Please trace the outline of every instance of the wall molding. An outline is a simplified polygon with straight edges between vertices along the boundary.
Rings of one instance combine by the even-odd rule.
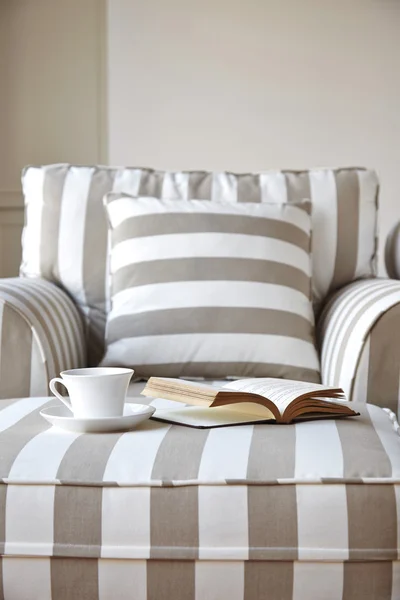
[[[21,190],[12,190],[0,189],[0,210],[10,210],[8,209],[17,210],[23,210],[24,208],[23,196]]]

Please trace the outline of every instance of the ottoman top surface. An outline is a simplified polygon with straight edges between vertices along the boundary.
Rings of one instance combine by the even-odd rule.
[[[196,429],[149,420],[128,433],[82,434],[64,431],[50,426],[40,415],[40,409],[59,403],[53,398],[26,398],[13,400],[0,400],[0,479],[7,484],[119,486],[255,485],[266,484],[331,483],[400,483],[400,440],[393,414],[373,405],[353,405],[361,414],[356,418],[304,422],[291,425],[249,425],[210,429]]]

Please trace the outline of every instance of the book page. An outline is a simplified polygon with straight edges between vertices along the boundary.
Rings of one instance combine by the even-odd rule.
[[[250,393],[255,393],[271,400],[279,409],[282,414],[288,405],[304,393],[312,393],[315,397],[323,390],[336,389],[319,384],[289,380],[274,378],[250,378],[230,382],[224,385],[223,389],[228,390],[232,390]]]
[[[225,407],[216,407],[210,410],[209,408],[187,407],[177,409],[157,409],[151,419],[158,419],[167,422],[201,428],[207,428],[220,427],[232,425],[240,425],[259,422],[260,423],[268,423],[272,420],[249,414],[243,414]]]

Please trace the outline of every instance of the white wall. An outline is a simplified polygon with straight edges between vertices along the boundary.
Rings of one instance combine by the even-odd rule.
[[[376,168],[381,178],[381,237],[385,236],[390,225],[400,217],[400,2],[395,0],[147,0],[108,0],[108,98],[109,162],[165,168],[228,169],[242,171],[319,166],[359,165]]]
[[[108,162],[170,168],[230,169],[240,171],[327,165],[365,165],[377,168],[382,182],[381,239],[393,222],[400,218],[400,89],[400,0],[145,0],[0,0],[0,276],[17,274],[20,255],[20,236],[23,218],[19,171],[26,164],[64,161],[82,163]],[[108,55],[105,37],[106,3],[108,7]],[[106,61],[108,68],[107,91],[104,75]],[[105,123],[107,101],[108,149]]]
[[[21,250],[20,238],[23,220],[23,209],[20,185],[20,175],[23,165],[59,162],[93,163],[105,160],[104,111],[105,90],[104,76],[105,3],[101,0],[69,0],[65,3],[58,0],[0,0],[0,276],[9,276],[18,274]]]

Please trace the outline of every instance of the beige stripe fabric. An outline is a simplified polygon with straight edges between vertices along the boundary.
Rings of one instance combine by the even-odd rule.
[[[154,311],[149,322],[145,321],[142,314],[136,315],[129,315],[129,320],[125,316],[114,318],[107,337],[107,343],[111,344],[125,337],[138,337],[156,335],[171,335],[205,333],[227,333],[264,334],[293,337],[306,341],[310,334],[310,321],[301,316],[289,313],[282,319],[281,311],[273,309],[245,308],[238,308],[224,307],[219,319],[214,323],[215,307],[200,307],[196,309],[195,321],[193,321],[193,308],[170,309]]]
[[[296,491],[296,486],[258,486],[248,486],[248,495],[247,499],[248,505],[249,533],[249,560],[268,560],[271,556],[276,560],[295,560],[298,556],[297,506]]]
[[[387,407],[397,414],[400,415],[400,339],[396,333],[400,319],[400,304],[396,304],[381,316],[372,327],[364,343],[358,367],[355,376],[353,397],[358,400],[376,404],[383,407]]]
[[[356,270],[357,261],[358,235],[360,234],[358,221],[359,215],[359,180],[357,172],[346,172],[340,171],[335,173],[336,187],[338,197],[342,197],[347,199],[346,204],[338,202],[337,207],[337,239],[341,241],[340,245],[337,245],[335,268],[333,276],[333,289],[337,289],[354,279],[354,274]]]
[[[67,560],[63,559],[53,558],[51,561],[51,598],[59,600],[79,600],[79,598],[86,600],[99,598],[99,594],[97,570],[97,563],[95,560],[82,558],[71,558]]]
[[[56,558],[7,557],[0,561],[0,585],[3,577],[3,585],[0,589],[1,598],[5,600],[32,598],[43,600],[109,600],[114,597],[120,600],[169,600],[173,598],[185,600],[218,600],[227,598],[236,600],[398,600],[398,573],[400,569],[400,561],[337,562],[257,561],[222,561],[124,560]]]
[[[209,233],[214,232],[228,234],[237,233],[237,219],[235,214],[222,214],[214,213],[211,223],[208,213],[193,212],[184,215],[184,224],[182,224],[183,215],[181,213],[178,220],[175,208],[174,212],[162,214],[162,219],[155,222],[154,217],[150,214],[129,217],[118,225],[118,236],[119,242],[135,238],[168,234],[182,234],[182,226],[186,234]],[[264,236],[294,243],[308,253],[310,244],[308,234],[291,223],[267,217],[258,221],[251,215],[247,216],[244,209],[241,213],[240,233],[249,236]],[[110,197],[116,200],[119,196],[115,195]]]
[[[149,561],[147,564],[147,599],[170,598],[178,600],[196,599],[195,590],[196,585],[195,576],[195,563],[192,561]]]
[[[229,281],[237,281],[239,275],[241,281],[248,281],[260,283],[272,284],[278,279],[282,285],[295,289],[305,295],[309,294],[309,278],[307,274],[290,265],[285,265],[272,261],[258,259],[258,261],[247,259],[225,257],[218,261],[208,257],[197,257],[197,281],[207,281],[214,282],[222,280]],[[133,268],[129,265],[120,269],[113,277],[114,285],[116,291],[123,289],[125,280],[129,279],[131,287],[150,285],[155,279],[160,283],[167,283],[172,280],[177,282],[186,280],[190,259],[164,259],[163,262],[155,261],[148,261],[142,264],[138,263]]]
[[[393,572],[394,568],[393,563],[387,562],[376,562],[374,563],[348,563],[344,565],[343,592],[343,600],[363,600],[369,598],[373,599],[392,600],[397,597],[392,594],[392,588]]]
[[[2,299],[1,317],[0,362],[0,398],[9,398],[16,395],[16,384],[21,392],[20,396],[29,396],[30,391],[31,361],[33,341],[33,334],[31,324],[26,320],[22,318],[20,313],[15,310],[15,307],[7,303]],[[18,343],[13,343],[15,338]]]
[[[400,282],[392,280],[374,279],[350,284],[333,297],[324,310],[318,323],[318,336],[320,341],[322,378],[324,384],[341,386],[350,400],[367,402],[388,408],[399,415],[400,404],[399,397],[400,362],[399,355],[400,349],[398,331],[400,320]]]
[[[319,380],[318,359],[314,343],[313,314],[311,300],[310,229],[309,204],[220,204],[196,200],[184,202],[132,197],[122,194],[109,194],[105,200],[110,223],[110,268],[112,307],[107,323],[107,345],[103,365],[131,365],[138,376],[194,376],[210,378],[233,376],[267,376],[278,371],[280,377]],[[298,274],[297,280],[308,280],[308,290],[300,291],[295,282],[293,288],[286,275],[287,265]],[[269,284],[262,283],[266,263],[274,264]],[[224,270],[225,262],[229,263],[231,270],[230,279],[225,279]],[[249,280],[248,263],[255,274],[254,281]],[[153,266],[154,279],[149,279],[148,263]],[[147,272],[147,282],[143,284],[142,273]],[[139,282],[136,277],[137,264],[139,268]],[[215,278],[218,271],[221,279]],[[177,267],[180,272],[176,280]]]
[[[150,513],[151,517],[150,528],[150,557],[157,559],[171,558],[188,559],[197,558],[199,545],[198,509],[198,492],[195,487],[171,488],[152,488],[150,495]]]
[[[349,560],[365,559],[370,555],[369,559],[378,558],[385,560],[396,560],[398,553],[397,530],[398,518],[396,508],[395,490],[392,486],[362,485],[347,484],[346,488],[348,519],[348,526]],[[373,523],[379,519],[379,528]]]
[[[102,496],[101,489],[93,487],[63,486],[56,486],[54,500],[54,545],[53,556],[68,556],[70,551],[72,556],[79,555],[79,548],[84,548],[84,556],[98,557],[101,544],[101,525]]]
[[[295,453],[296,429],[292,427],[288,428],[278,428],[274,427],[267,430],[268,436],[263,428],[255,427],[253,432],[249,454],[249,458],[246,477],[249,481],[260,481],[264,480],[271,481],[281,479],[290,479],[294,477],[295,467]],[[281,450],[282,445],[288,452],[282,453]],[[264,456],[268,456],[267,462]]]
[[[311,199],[313,206],[313,304],[317,311],[327,294],[356,279],[375,275],[377,205],[379,188],[376,174],[372,171],[360,168],[338,169],[313,169],[305,171],[272,171],[259,174],[210,173],[198,171],[186,172],[165,172],[148,169],[95,166],[89,167],[59,164],[25,168],[22,178],[26,209],[26,225],[24,229],[21,274],[30,277],[42,277],[63,285],[80,307],[87,320],[90,364],[97,364],[103,345],[107,300],[106,221],[102,204],[103,195],[111,191],[166,199],[189,200],[193,199],[245,203],[273,202],[279,204],[296,202]]]
[[[358,420],[358,427],[349,427],[349,423],[344,420],[337,421],[336,426],[343,454],[343,475],[350,480],[359,478],[365,466],[364,460],[360,452],[356,452],[358,448],[369,447],[371,454],[369,464],[372,473],[379,463],[379,468],[382,475],[386,477],[391,477],[392,473],[392,465],[389,458],[386,454],[384,447],[376,429],[371,420],[371,416],[367,413],[362,421]]]
[[[274,598],[284,600],[292,600],[293,596],[293,563],[289,562],[274,562],[252,561],[245,564],[245,575],[244,594],[243,598],[246,600],[267,600]]]
[[[400,504],[400,437],[387,413],[374,405],[354,405],[362,414],[355,419],[320,422],[308,422],[285,426],[264,425],[198,430],[149,421],[130,433],[100,435],[60,433],[40,417],[39,410],[55,402],[46,398],[16,400],[0,405],[0,515],[0,549],[3,556],[51,557],[76,559],[149,560],[157,572],[157,561],[244,562],[288,563],[288,572],[294,573],[293,598],[305,576],[301,566],[293,569],[293,562],[338,563],[345,561],[396,561],[400,552],[398,508]],[[234,578],[255,593],[246,571],[235,571]],[[102,581],[97,561],[91,565],[92,578]],[[335,573],[343,580],[343,570]]]
[[[48,381],[59,374],[62,370],[84,366],[86,362],[86,345],[82,318],[73,302],[63,291],[52,284],[41,279],[10,278],[0,280],[0,330],[1,334],[0,359],[0,398],[41,396],[48,394]]]
[[[155,480],[161,480],[165,483],[176,480],[178,472],[180,477],[182,473],[186,479],[197,479],[201,460],[204,448],[209,434],[209,430],[197,430],[183,429],[179,426],[172,426],[166,433],[162,440],[155,458],[151,475]],[[190,456],[185,452],[190,446]]]
[[[117,597],[122,600],[129,600],[133,597],[137,600],[166,600],[172,597],[184,598],[188,600],[208,600],[212,598],[228,598],[244,600],[322,600],[382,600],[397,600],[396,577],[400,562],[322,563],[275,562],[255,561],[245,562],[173,561],[108,561],[100,558],[98,568],[102,575],[97,585],[95,577],[95,559],[52,559],[12,558],[5,558],[4,563],[4,598],[9,599],[29,597],[58,600],[72,599],[81,600],[94,599],[107,600],[111,597]]]
[[[373,386],[374,377],[369,381],[369,361],[370,341],[370,337],[368,337],[363,346],[360,356],[357,369],[355,374],[353,388],[353,398],[360,402],[367,402],[369,382]]]

